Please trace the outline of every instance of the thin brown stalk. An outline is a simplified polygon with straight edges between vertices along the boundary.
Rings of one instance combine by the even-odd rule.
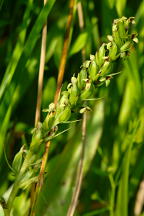
[[[67,216],[73,216],[77,205],[78,199],[79,196],[82,183],[83,175],[83,170],[84,156],[85,152],[86,136],[86,127],[87,119],[87,115],[86,111],[83,115],[82,128],[82,140],[81,153],[79,162],[78,166],[77,171],[76,183],[74,192],[72,198],[67,214]]]
[[[60,64],[58,75],[57,83],[57,87],[55,95],[54,102],[56,104],[58,100],[61,89],[62,84],[65,70],[66,63],[68,52],[69,45],[70,39],[70,34],[71,26],[73,18],[74,10],[75,0],[70,0],[69,8],[70,10],[68,17],[66,28],[66,30],[64,42]]]
[[[35,191],[32,204],[31,209],[31,211],[30,216],[35,216],[35,206],[36,200],[38,196],[39,192],[40,193],[43,183],[45,169],[48,156],[49,149],[50,145],[50,141],[49,140],[46,144],[45,148],[45,152],[44,152],[41,165],[40,172],[38,177],[38,181],[36,185]]]
[[[135,204],[134,211],[135,216],[139,216],[141,214],[144,204],[144,178],[141,182],[137,193],[136,200]]]
[[[66,61],[68,53],[69,44],[70,38],[70,31],[73,18],[74,6],[75,0],[70,0],[70,4],[69,7],[70,11],[68,17],[66,28],[66,30],[64,42],[61,59],[60,61],[60,65],[58,75],[57,87],[55,95],[54,103],[57,104],[59,93],[60,95],[60,92],[63,80],[65,69]],[[48,141],[45,146],[45,151],[43,155],[42,160],[40,171],[38,178],[38,182],[37,182],[33,199],[30,216],[35,216],[35,207],[36,201],[43,184],[44,175],[46,164],[48,157],[49,149],[50,145],[50,141]],[[39,120],[39,114],[36,120],[36,123],[38,118]]]
[[[83,11],[81,2],[80,1],[77,5],[78,17],[80,30],[83,31],[84,26],[84,22]],[[83,48],[82,51],[82,57],[83,63],[85,60],[85,55],[86,57],[85,48]]]
[[[87,117],[87,113],[86,111],[83,115],[82,126],[82,138],[81,153],[79,162],[77,170],[77,175],[76,180],[74,194],[73,192],[72,198],[67,214],[67,216],[73,216],[75,212],[76,207],[77,205],[80,192],[82,184],[83,174],[83,168],[85,152],[86,136],[86,131]],[[83,11],[81,2],[79,2],[77,7],[78,11],[79,22],[79,26],[81,30],[82,32],[84,27],[84,22]],[[84,62],[85,60],[85,48],[83,48],[82,51],[82,58]]]
[[[47,21],[43,27],[42,36],[41,52],[40,61],[39,74],[38,81],[38,85],[37,102],[36,108],[35,119],[35,126],[37,126],[37,125],[40,120],[41,105],[42,97],[43,80],[44,74],[45,59],[46,51],[46,46],[47,30]],[[46,4],[47,0],[44,0],[44,4]]]

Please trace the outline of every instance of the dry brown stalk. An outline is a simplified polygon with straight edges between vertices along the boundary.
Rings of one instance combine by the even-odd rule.
[[[140,184],[137,194],[136,199],[134,210],[134,212],[135,216],[139,216],[141,214],[143,206],[144,206],[144,179],[143,179]]]
[[[37,198],[39,193],[40,193],[43,183],[45,169],[48,156],[49,149],[50,143],[50,141],[48,141],[45,146],[45,151],[43,155],[41,166],[40,171],[38,178],[38,181],[35,188],[35,194],[34,192],[33,202],[31,208],[32,209],[31,212],[30,216],[35,216],[35,209],[34,209],[36,201]]]
[[[66,63],[68,52],[69,45],[70,39],[70,31],[73,18],[74,10],[74,8],[75,0],[70,0],[69,8],[70,12],[69,13],[66,27],[66,31],[65,35],[63,48],[62,52],[62,56],[61,57],[59,69],[57,83],[57,87],[55,95],[54,102],[56,104],[58,100],[61,89],[62,84],[65,70]]]
[[[80,1],[77,6],[78,16],[80,30],[83,31],[84,25],[84,19],[82,5]],[[83,62],[86,60],[85,55],[86,57],[85,48],[83,48],[82,51],[82,58]]]
[[[47,21],[43,27],[42,34],[41,54],[40,59],[39,75],[38,80],[38,86],[37,103],[36,107],[35,120],[35,126],[37,126],[37,125],[40,120],[41,105],[42,97],[43,82],[44,72],[45,60],[46,50],[46,46],[47,30]],[[47,0],[44,0],[44,5],[46,4]]]

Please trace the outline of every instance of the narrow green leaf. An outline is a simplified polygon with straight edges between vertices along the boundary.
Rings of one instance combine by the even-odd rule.
[[[14,90],[13,85],[10,85],[11,88],[6,93],[4,97],[3,102],[0,107],[0,115],[1,119],[0,130],[0,159],[3,151],[3,145],[6,137],[6,133],[9,126],[9,123],[11,115],[13,110],[16,106],[18,102],[25,92],[31,83],[34,77],[36,69],[37,61],[37,59],[33,58],[35,59],[31,59],[27,62],[27,66],[25,68],[25,75],[21,81],[17,85],[15,89]]]
[[[108,3],[110,8],[113,8],[115,4],[116,0],[107,0]]]
[[[126,4],[127,0],[117,0],[116,4],[116,8],[119,16],[122,16],[125,8],[126,6]]]
[[[132,131],[130,135],[129,133],[125,139],[125,143],[127,143],[128,148],[125,154],[123,161],[122,175],[119,183],[118,194],[117,198],[116,211],[116,216],[128,216],[128,208],[129,194],[128,196],[129,190],[129,175],[130,163],[132,150],[134,139],[135,134],[136,134],[138,123],[134,122],[136,123],[133,123],[133,133]]]
[[[17,45],[16,49],[13,55],[12,60],[9,65],[7,69],[8,71],[5,73],[9,75],[8,76],[5,76],[0,89],[0,99],[1,99],[4,93],[5,89],[10,82],[13,76],[14,72],[19,74],[19,73],[24,67],[33,50],[37,40],[38,40],[39,36],[39,34],[47,18],[47,17],[51,10],[55,2],[55,0],[49,0],[47,4],[44,6],[33,27],[30,33],[23,50],[22,55],[20,51],[20,54],[17,59],[17,61],[14,61],[14,57],[18,52],[19,54],[19,45]],[[12,67],[12,71],[11,71],[11,67]],[[10,74],[9,74],[10,70],[11,72]],[[22,77],[22,74],[21,75]]]
[[[30,4],[31,5],[33,0],[29,0],[27,6],[27,8],[24,14],[23,21],[23,22],[20,28],[21,28],[17,41],[16,45],[12,54],[11,60],[10,60],[5,72],[3,79],[1,83],[0,90],[0,102],[6,88],[10,83],[14,73],[19,60],[23,50],[24,45],[24,41],[26,36],[27,27],[29,26],[30,20],[29,15],[30,17],[31,8]]]
[[[71,49],[70,50],[69,56],[71,56],[77,53],[83,48],[85,48],[83,47],[87,44],[86,43],[88,35],[88,33],[86,32],[82,33],[81,33],[75,41],[74,44],[73,44]]]
[[[5,96],[0,105],[0,113],[1,117],[2,125],[0,125],[0,155],[1,157],[3,142],[4,144],[5,135],[8,128],[9,120],[11,116],[12,111],[14,107],[18,101],[24,93],[32,80],[33,80],[35,73],[34,69],[37,62],[37,60],[35,59],[29,59],[37,40],[39,36],[39,34],[45,22],[45,21],[55,2],[55,0],[49,0],[48,2],[42,10],[38,18],[37,19],[35,24],[31,31],[23,50],[22,55],[21,53],[20,59],[17,59],[17,61],[11,62],[9,67],[11,68],[11,63],[13,68],[14,67],[12,71],[8,68],[8,72],[7,73],[11,71],[11,74],[9,78],[4,79],[0,89],[0,98],[2,98],[4,91],[8,84],[10,84],[10,85],[5,94]],[[12,77],[13,78],[13,82],[11,82]]]

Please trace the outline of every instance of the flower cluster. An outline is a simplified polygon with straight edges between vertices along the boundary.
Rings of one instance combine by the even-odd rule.
[[[106,83],[108,85],[113,74],[110,74],[110,70],[113,63],[118,59],[124,59],[128,55],[130,50],[133,46],[133,44],[138,42],[137,35],[136,33],[131,33],[131,27],[135,22],[133,17],[128,18],[124,17],[114,20],[112,28],[112,35],[107,35],[108,43],[103,43],[95,55],[90,55],[90,59],[83,63],[81,70],[78,74],[76,78],[74,75],[71,79],[71,83],[68,84],[66,91],[62,91],[57,104],[51,103],[49,106],[48,113],[43,123],[40,128],[41,128],[41,139],[51,139],[57,130],[57,125],[63,122],[67,122],[71,116],[71,112],[77,107],[78,112],[83,113],[86,109],[84,106],[85,100],[89,99],[93,96],[96,89],[100,84]]]

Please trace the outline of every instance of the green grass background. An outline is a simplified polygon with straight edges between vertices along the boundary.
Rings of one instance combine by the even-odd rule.
[[[94,54],[99,47],[106,39],[106,35],[111,33],[111,28],[113,19],[123,16],[136,16],[136,22],[135,28],[138,33],[139,42],[122,66],[117,63],[113,72],[121,71],[121,74],[115,77],[111,82],[109,88],[101,87],[97,90],[97,97],[104,97],[101,101],[95,103],[94,111],[91,114],[87,123],[87,142],[84,166],[84,179],[78,205],[75,216],[90,216],[94,215],[105,216],[133,216],[137,192],[140,183],[144,175],[144,105],[143,89],[144,79],[144,0],[135,0],[82,0],[85,26],[82,33],[79,28],[77,11],[74,15],[69,52],[63,86],[68,82],[73,74],[77,74],[82,63],[81,51],[85,46],[86,52],[86,58],[89,59],[89,54]],[[39,63],[41,42],[41,31],[46,19],[48,20],[48,24],[47,45],[42,108],[48,108],[49,103],[53,101],[54,94],[56,89],[56,82],[64,38],[65,29],[68,12],[68,0],[48,0],[48,5],[43,8],[43,2],[31,0],[1,0],[0,3],[0,196],[7,198],[14,180],[12,173],[6,161],[6,157],[11,166],[14,156],[19,150],[23,144],[29,146],[31,138],[31,131],[34,126],[34,122],[37,92],[37,84]],[[36,212],[36,216],[65,216],[70,202],[75,183],[76,168],[80,153],[80,134],[81,128],[79,123],[71,124],[71,129],[65,134],[63,134],[54,139],[51,146],[46,176],[43,188],[38,200]],[[28,195],[28,191],[22,188],[14,202],[12,216],[26,216],[30,203]],[[46,114],[42,112],[42,121]],[[3,215],[2,209],[0,215]]]

